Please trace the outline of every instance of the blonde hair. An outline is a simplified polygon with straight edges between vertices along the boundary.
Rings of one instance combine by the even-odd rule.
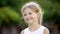
[[[28,7],[34,10],[35,9],[37,13],[38,11],[40,14],[39,23],[42,24],[43,13],[42,10],[41,6],[35,2],[28,2],[30,3],[25,3],[27,4],[23,5],[21,11],[23,15],[24,8],[25,9]],[[34,8],[35,6],[36,8]]]

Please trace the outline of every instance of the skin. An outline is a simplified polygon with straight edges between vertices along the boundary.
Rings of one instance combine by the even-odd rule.
[[[44,34],[50,34],[48,29],[46,28],[43,33]],[[21,34],[24,34],[24,31],[21,31]]]
[[[40,26],[40,24],[38,22],[39,13],[40,12],[36,13],[29,8],[26,8],[23,13],[23,17],[26,22],[28,23],[29,29],[31,32],[37,30]],[[44,34],[49,34],[49,30],[47,28],[45,29],[44,30]],[[22,31],[21,34],[24,34],[24,31]]]

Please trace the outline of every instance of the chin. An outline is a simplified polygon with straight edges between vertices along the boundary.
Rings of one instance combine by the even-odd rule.
[[[33,22],[31,21],[27,21],[28,24],[31,24]]]

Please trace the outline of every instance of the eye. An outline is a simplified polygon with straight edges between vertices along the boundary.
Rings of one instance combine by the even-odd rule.
[[[25,17],[27,14],[24,14]]]
[[[31,15],[33,13],[28,13]]]

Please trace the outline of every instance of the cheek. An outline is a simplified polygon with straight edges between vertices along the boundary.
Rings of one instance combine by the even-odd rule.
[[[33,14],[32,16],[33,18],[37,18],[37,15]]]
[[[23,19],[26,20],[26,18],[27,17],[23,16]]]
[[[26,17],[23,18],[26,19]]]
[[[34,15],[31,15],[28,17],[33,18],[34,18]]]

